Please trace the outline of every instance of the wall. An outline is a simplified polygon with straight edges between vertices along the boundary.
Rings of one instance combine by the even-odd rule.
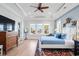
[[[63,15],[61,15],[63,16],[59,18],[55,21],[59,20],[63,22],[64,22],[65,19],[70,18],[73,20],[79,20],[79,6],[76,7],[70,11]]]
[[[71,9],[72,9],[79,5],[78,3],[68,3],[64,5],[64,7],[62,7],[60,11],[59,11],[53,15],[54,19],[56,19],[60,17],[69,11],[71,11]],[[67,8],[64,8],[65,6]]]
[[[79,19],[79,6],[76,7],[70,11],[68,12],[58,19],[56,20],[60,20],[59,19],[63,21],[63,20],[67,18],[72,18],[70,19],[75,20]]]
[[[53,33],[54,31],[54,20],[51,18],[27,18],[24,22],[25,25],[24,28],[28,28],[29,31],[28,36],[33,37],[32,38],[35,36],[40,37],[41,35],[40,36],[36,34],[37,35],[33,35],[31,36],[30,31],[30,24],[50,24],[50,33]]]
[[[14,31],[15,27],[14,29],[15,25],[15,21],[9,18],[5,17],[1,15],[0,16],[0,24],[4,25],[3,26],[3,31]],[[8,26],[10,25],[12,28],[13,29],[8,30],[7,27]],[[9,26],[9,28],[10,28],[10,27]]]
[[[20,35],[19,39],[22,40],[26,39],[25,38],[24,33],[24,27],[23,18],[20,18],[18,22],[18,20],[16,20],[15,25],[15,30],[17,33],[19,28],[18,23],[20,23]]]
[[[21,26],[20,31],[21,29],[20,33],[20,35],[21,33],[20,38],[23,38],[21,40],[25,39],[24,38],[24,33],[23,29],[24,31],[23,26],[23,20],[22,16],[21,16],[12,10],[7,8],[7,7],[0,4],[0,15],[2,15],[9,18],[13,20],[15,20],[15,31],[18,32],[18,22],[22,23],[21,24]]]
[[[63,23],[67,18],[71,18],[73,20],[79,20],[79,6],[76,7],[67,13],[63,15],[63,16],[56,20],[60,20],[62,23],[60,24],[63,25]],[[69,35],[71,35],[69,37],[71,36],[72,37],[74,36],[70,34],[74,34],[73,33],[73,31],[75,35],[76,33],[76,26],[74,27],[73,28],[68,26],[69,27],[65,27],[65,30],[62,26],[60,27],[62,27],[61,30],[62,32],[63,30],[64,29],[64,33],[65,32]]]

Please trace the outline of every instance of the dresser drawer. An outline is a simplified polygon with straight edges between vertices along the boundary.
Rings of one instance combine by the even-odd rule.
[[[11,41],[15,42],[17,39],[15,35],[14,37],[8,37],[6,41],[6,43],[13,42]]]
[[[6,44],[6,48],[7,50],[11,48],[15,45],[16,45],[17,38],[15,37],[17,36],[12,36],[14,37],[7,37]]]
[[[16,45],[16,42],[10,42],[6,44],[6,48],[7,50],[11,48]]]

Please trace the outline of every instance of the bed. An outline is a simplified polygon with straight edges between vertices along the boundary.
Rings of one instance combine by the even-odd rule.
[[[54,36],[41,36],[39,40],[39,49],[44,48],[61,48],[70,49],[74,48],[74,41],[73,40],[69,38],[70,39],[66,38],[62,39],[61,38],[57,38]]]

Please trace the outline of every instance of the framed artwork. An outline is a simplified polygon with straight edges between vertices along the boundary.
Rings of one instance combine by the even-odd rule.
[[[19,21],[18,23],[18,37],[20,37],[20,29],[21,25]]]

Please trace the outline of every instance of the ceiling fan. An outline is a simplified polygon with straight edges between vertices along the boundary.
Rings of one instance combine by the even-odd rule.
[[[42,6],[42,3],[40,3],[39,2],[38,7],[32,6],[31,7],[37,8],[34,12],[38,11],[38,10],[42,12],[44,12],[43,9],[48,9],[50,7],[46,6]]]

